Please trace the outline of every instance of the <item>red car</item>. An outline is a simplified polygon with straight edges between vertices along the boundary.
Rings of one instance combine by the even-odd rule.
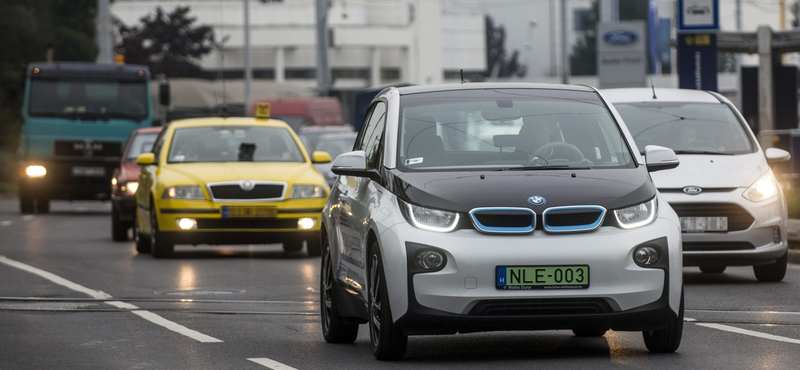
[[[138,178],[140,167],[135,161],[140,154],[150,152],[162,127],[148,127],[133,131],[128,139],[118,169],[116,169],[112,178],[112,236],[115,241],[127,241],[129,236],[128,230],[134,226],[135,214],[135,194],[138,187]]]

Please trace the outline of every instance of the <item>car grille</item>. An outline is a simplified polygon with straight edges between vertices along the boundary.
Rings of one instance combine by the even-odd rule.
[[[210,185],[209,188],[214,199],[235,200],[273,199],[282,199],[284,190],[284,184],[257,184],[250,190],[245,190],[238,184],[221,184],[219,185]]]
[[[233,218],[211,219],[197,218],[197,229],[298,229],[298,218],[277,219],[275,218]]]
[[[752,243],[746,242],[682,242],[683,251],[720,251],[743,250],[752,250],[756,248]]]
[[[534,230],[536,223],[536,214],[531,210],[524,208],[476,208],[469,212],[476,230],[486,233],[528,233]]]
[[[738,231],[745,230],[753,224],[754,220],[751,214],[741,207],[735,204],[727,203],[670,203],[670,205],[675,211],[679,217],[727,217],[728,221],[728,231]]]
[[[472,309],[469,314],[473,316],[525,316],[546,315],[557,316],[562,315],[597,314],[614,312],[610,305],[606,300],[599,298],[557,298],[555,299],[533,299],[511,300],[493,300],[479,301]]]
[[[605,216],[606,211],[605,208],[598,206],[572,206],[568,207],[556,207],[547,209],[543,214],[543,224],[545,231],[552,232],[575,232],[592,230],[600,226]]]

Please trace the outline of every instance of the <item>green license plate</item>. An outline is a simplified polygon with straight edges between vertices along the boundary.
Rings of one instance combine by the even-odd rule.
[[[585,289],[589,287],[589,265],[579,265],[577,266],[500,266],[496,267],[496,288],[500,290],[519,290],[542,289]]]

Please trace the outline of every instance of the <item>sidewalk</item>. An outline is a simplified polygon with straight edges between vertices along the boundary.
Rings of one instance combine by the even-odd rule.
[[[789,241],[789,262],[791,263],[800,264],[800,219],[789,219],[787,232]]]

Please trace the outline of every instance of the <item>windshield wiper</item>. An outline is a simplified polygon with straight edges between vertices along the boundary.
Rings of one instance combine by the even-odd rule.
[[[526,171],[547,170],[552,170],[575,169],[590,169],[590,166],[580,166],[558,165],[550,165],[546,166],[525,166],[519,167],[501,168],[494,171]]]
[[[720,155],[734,155],[734,153],[730,152],[715,151],[695,150],[677,150],[676,149],[675,154],[699,154]]]

